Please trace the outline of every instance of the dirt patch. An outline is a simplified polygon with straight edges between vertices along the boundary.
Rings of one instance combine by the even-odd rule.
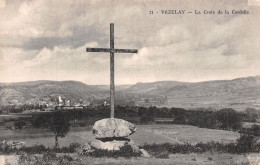
[[[17,155],[0,155],[0,165],[18,165],[19,156]]]

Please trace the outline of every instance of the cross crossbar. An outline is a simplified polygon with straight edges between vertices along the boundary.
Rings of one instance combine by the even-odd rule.
[[[132,49],[116,49],[102,48],[86,48],[86,51],[89,52],[107,52],[122,53],[138,53],[138,50]]]

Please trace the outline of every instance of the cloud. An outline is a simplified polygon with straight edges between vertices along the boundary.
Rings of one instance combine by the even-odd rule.
[[[42,65],[43,64],[49,62],[49,60],[50,60],[52,56],[52,52],[49,50],[45,48],[43,49],[32,59],[24,62],[24,66],[26,67],[30,67]]]
[[[62,80],[67,79],[72,79],[94,84],[109,84],[109,53],[89,53],[85,52],[86,47],[109,47],[109,23],[115,23],[115,48],[124,48],[139,49],[139,54],[115,54],[115,63],[116,83],[134,83],[140,81],[175,80],[184,81],[197,81],[213,79],[225,79],[260,74],[258,67],[260,59],[259,52],[259,33],[260,21],[257,20],[259,9],[255,8],[247,8],[247,1],[220,1],[203,3],[199,1],[187,3],[188,2],[165,1],[161,3],[153,1],[119,1],[107,0],[89,1],[85,0],[77,1],[64,0],[64,1],[41,0],[9,2],[5,9],[0,11],[1,17],[0,24],[5,26],[0,26],[0,76],[0,81],[24,81],[42,79]],[[177,9],[194,10],[212,9],[216,10],[220,8],[228,10],[238,8],[251,10],[249,15],[203,15],[199,16],[191,15],[149,15],[149,10],[156,10],[167,9],[172,6]]]
[[[37,50],[41,49],[45,47],[49,49],[53,49],[56,46],[66,46],[74,48],[77,48],[82,46],[89,42],[94,42],[92,41],[98,42],[102,47],[106,46],[108,40],[103,37],[104,36],[103,32],[97,32],[95,28],[96,27],[89,27],[88,29],[78,28],[76,28],[72,30],[73,35],[69,37],[64,38],[58,37],[40,37],[31,39],[23,44],[23,48],[29,50]]]
[[[0,35],[8,36],[9,40],[15,41],[15,39],[21,40],[21,44],[26,41],[30,40],[31,38],[46,37],[59,37],[63,38],[68,37],[72,35],[73,19],[72,19],[74,15],[73,11],[78,9],[80,4],[71,9],[70,7],[74,4],[69,1],[63,1],[62,3],[58,2],[56,3],[52,1],[48,0],[37,0],[33,1],[23,1],[18,7],[14,4],[11,3],[7,5],[13,5],[17,8],[10,8],[10,10],[5,10],[1,11],[3,16],[1,20],[1,25],[5,25],[0,27]],[[72,15],[65,15],[63,10],[67,10],[65,11]],[[6,45],[2,39],[1,44]]]
[[[100,75],[104,77],[103,71],[109,68],[109,55],[107,52],[105,57],[101,54],[91,54],[86,52],[86,47],[99,47],[98,43],[94,42],[90,42],[85,44],[85,45],[76,49],[68,47],[56,46],[53,50],[44,48],[40,51],[32,51],[33,55],[30,55],[31,58],[25,57],[28,56],[22,49],[15,48],[13,49],[9,48],[1,51],[1,55],[2,59],[0,66],[4,70],[1,70],[1,81],[11,82],[14,81],[26,81],[27,79],[32,80],[72,80],[86,81],[87,78],[89,80],[97,75]],[[8,56],[9,53],[12,53],[12,56]],[[84,77],[84,75],[92,75],[90,76]],[[106,61],[106,65],[104,65],[104,61]],[[99,73],[98,68],[100,71]],[[93,79],[95,81],[97,80]]]

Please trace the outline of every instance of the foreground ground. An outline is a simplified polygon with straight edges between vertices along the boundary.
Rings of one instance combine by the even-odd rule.
[[[177,154],[171,155],[169,159],[144,158],[133,158],[129,159],[119,158],[92,158],[84,156],[79,156],[75,154],[70,154],[71,160],[63,160],[63,162],[59,162],[55,160],[51,160],[47,162],[40,161],[43,163],[50,164],[73,164],[80,165],[78,164],[97,165],[110,165],[108,164],[123,165],[161,165],[256,165],[260,164],[260,154],[235,155],[231,154],[216,154],[207,153],[205,154]],[[0,165],[7,165],[9,164],[14,165],[19,164],[19,156],[15,155],[11,155],[5,156],[0,155]],[[35,155],[35,157],[41,159],[43,155]],[[36,162],[35,160],[32,160],[31,163]],[[59,155],[56,157],[63,156],[64,158],[64,155]]]
[[[154,165],[161,164],[192,165],[196,164],[201,165],[227,165],[225,164],[243,165],[247,164],[252,165],[256,165],[260,164],[260,154],[244,154],[240,155],[216,153],[212,153],[196,154],[193,153],[189,154],[173,154],[169,156],[169,159],[145,158],[140,157],[128,159],[122,158],[93,158],[85,156],[79,156],[76,154],[68,154],[73,160],[68,160],[68,164],[116,164],[120,165],[123,164],[141,164]],[[194,144],[201,142],[215,141],[224,143],[227,142],[234,141],[239,137],[239,133],[221,130],[215,130],[185,125],[141,125],[137,126],[137,132],[129,137],[139,145],[158,143],[166,143],[164,142],[172,143],[179,142],[183,143],[187,142]],[[46,130],[42,129],[24,129],[22,130],[1,130],[0,140],[13,140],[23,142],[28,146],[38,144],[42,144],[46,146],[52,147],[54,143],[54,138],[52,134]],[[60,146],[67,146],[71,143],[78,143],[83,144],[95,138],[92,135],[92,127],[79,127],[77,128],[72,128],[70,133],[66,137],[59,140]],[[10,164],[12,165],[18,164],[19,156],[17,155],[0,155],[0,165]],[[50,164],[58,164],[57,160],[52,160]],[[41,159],[42,159],[42,155],[32,155]],[[65,155],[63,154],[57,154],[57,157]]]

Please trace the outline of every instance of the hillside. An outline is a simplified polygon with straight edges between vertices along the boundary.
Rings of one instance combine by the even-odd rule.
[[[160,95],[160,94],[164,95],[169,89],[174,88],[178,88],[186,85],[191,83],[173,81],[157,81],[159,82],[145,83],[138,83],[132,86],[127,89],[126,88],[126,92],[142,94],[155,95]]]
[[[243,110],[249,107],[255,108],[260,110],[260,76],[256,76],[252,77],[247,77],[230,80],[222,80],[199,82],[192,83],[173,81],[161,81],[149,83],[138,83],[134,85],[124,85],[116,86],[116,92],[119,98],[128,100],[134,98],[138,100],[141,96],[150,97],[163,96],[163,97],[167,96],[168,102],[161,106],[187,108],[208,107],[219,108],[230,107],[239,110]],[[81,99],[89,99],[93,97],[97,98],[105,98],[109,97],[109,85],[89,85],[76,81],[29,81],[31,82],[9,83],[0,83],[0,103],[5,104],[12,100],[17,100],[23,103],[27,101],[50,100],[60,95],[73,101]]]
[[[8,83],[4,83],[0,84],[1,87],[0,92],[1,99],[1,103],[4,104],[11,100],[16,100],[20,102],[24,103],[27,101],[49,100],[52,98],[56,98],[54,97],[60,95],[62,96],[71,99],[72,101],[77,100],[84,98],[90,98],[92,97],[101,98],[105,96],[107,92],[105,92],[105,91],[92,86],[87,85],[83,83],[75,81],[30,81],[30,82]]]
[[[168,106],[171,107],[171,106],[187,108],[205,107],[213,107],[217,108],[226,107],[232,107],[238,109],[243,109],[248,107],[252,107],[260,109],[260,76],[251,77],[239,78],[231,80],[222,80],[210,81],[191,83],[171,81],[164,81],[148,83],[137,83],[129,88],[124,92],[131,93],[137,93],[149,95],[162,96],[168,96]]]
[[[110,90],[110,86],[108,85],[94,85],[94,87],[101,90],[108,91]],[[127,89],[133,85],[116,85],[115,88],[115,90],[119,91]]]

